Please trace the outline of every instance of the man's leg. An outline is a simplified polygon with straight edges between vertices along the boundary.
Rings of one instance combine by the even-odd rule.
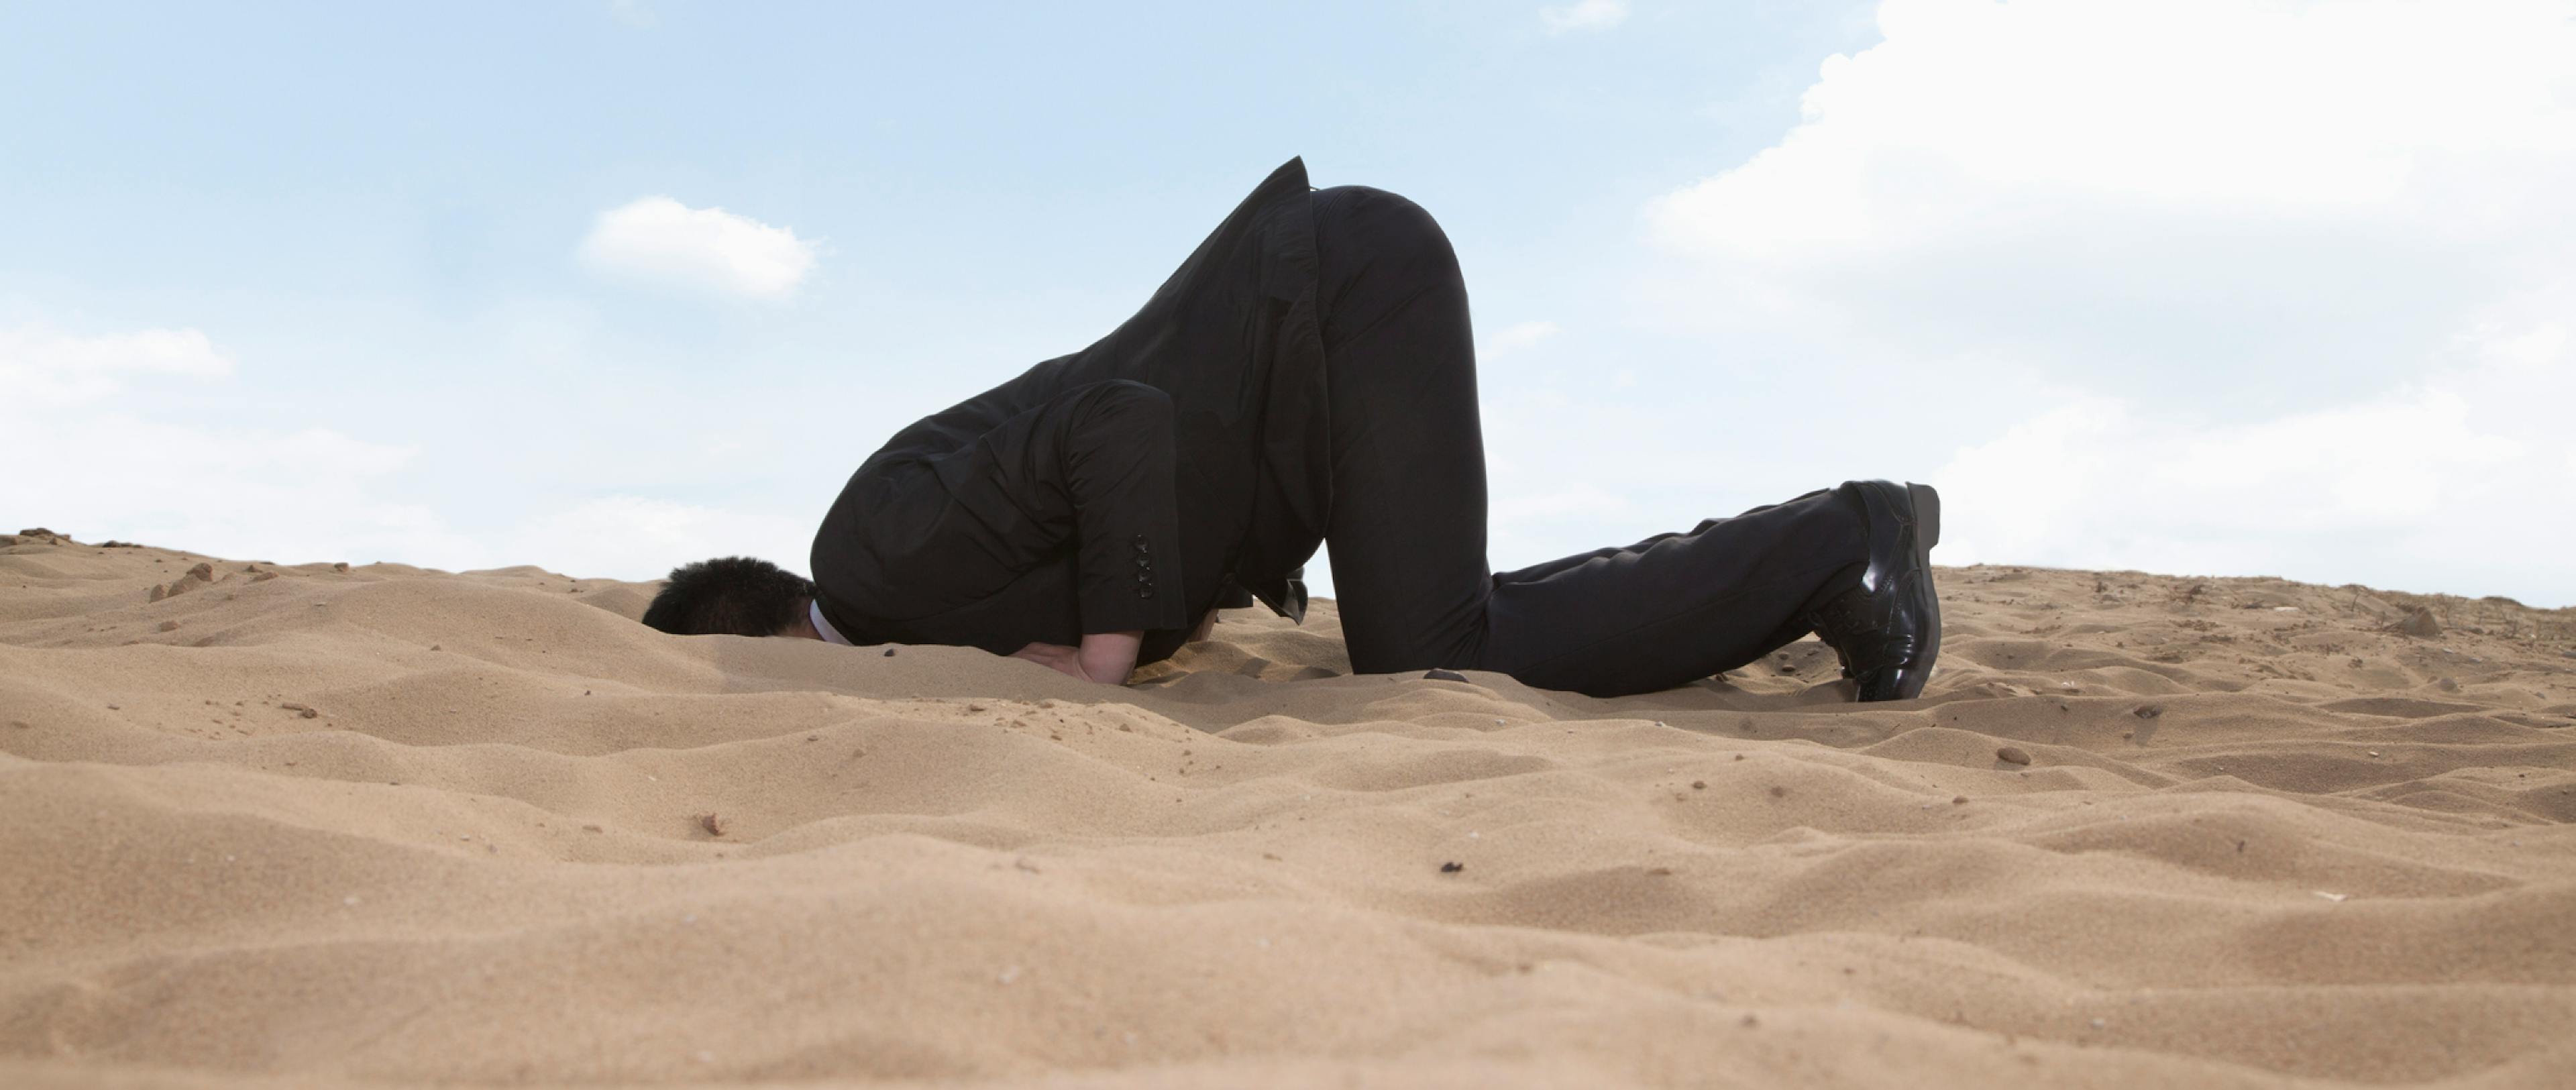
[[[1730,518],[1705,520],[1690,533],[1662,535],[1637,548],[1597,552],[1572,565],[1546,565],[1497,577],[1487,602],[1489,637],[1480,666],[1538,686],[1608,696],[1668,689],[1746,664],[1810,632],[1807,615],[1833,597],[1858,586],[1868,537],[1861,514],[1846,498],[1833,492],[1816,492]]]
[[[1366,673],[1476,664],[1486,635],[1486,483],[1465,286],[1452,250],[1437,224],[1414,202],[1381,190],[1346,185],[1313,193],[1319,268],[1319,307],[1330,394],[1333,498],[1326,533],[1344,636],[1355,670]]]
[[[1807,631],[1799,617],[1826,598],[1857,584],[1867,532],[1859,509],[1829,493],[1816,493],[1695,528],[1495,576],[1486,567],[1486,496],[1471,333],[1463,281],[1448,242],[1426,212],[1399,196],[1363,187],[1335,187],[1314,194],[1333,443],[1334,496],[1327,534],[1345,637],[1356,671],[1370,673],[1444,666],[1492,669],[1544,686],[1606,695],[1668,688],[1748,662]]]

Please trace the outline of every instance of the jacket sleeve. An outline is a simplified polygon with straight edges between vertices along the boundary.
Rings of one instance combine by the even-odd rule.
[[[1176,486],[1176,436],[1174,406],[1166,393],[1141,383],[1111,380],[1059,397],[1068,402],[1058,445],[1048,466],[1069,508],[1076,543],[1077,583],[1083,633],[1182,628],[1190,623],[1183,594]]]
[[[913,477],[888,507],[912,510],[914,517],[887,520],[916,529],[908,535],[881,523],[875,527],[878,558],[890,580],[902,583],[965,566],[1023,569],[1072,557],[1083,634],[1187,627],[1177,512],[1175,418],[1169,395],[1143,383],[1116,379],[1071,388],[1005,420],[956,451],[930,458],[927,473]]]

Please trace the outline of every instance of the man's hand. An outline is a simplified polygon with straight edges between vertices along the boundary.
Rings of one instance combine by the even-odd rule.
[[[1047,667],[1085,680],[1089,680],[1081,671],[1078,660],[1079,651],[1076,647],[1039,642],[1032,642],[1010,656],[1036,662]]]
[[[1142,630],[1124,632],[1086,634],[1080,647],[1034,642],[1013,653],[1012,657],[1024,658],[1079,679],[1107,684],[1123,685],[1133,670],[1140,649]]]

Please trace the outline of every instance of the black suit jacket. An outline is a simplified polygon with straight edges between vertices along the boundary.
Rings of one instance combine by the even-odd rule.
[[[821,524],[810,559],[825,617],[853,641],[971,645],[1004,655],[1034,641],[1074,645],[1086,633],[1144,629],[1140,663],[1168,657],[1202,613],[1240,588],[1284,615],[1303,620],[1302,566],[1320,543],[1330,499],[1329,443],[1310,190],[1301,159],[1292,159],[1272,173],[1199,245],[1135,316],[1086,349],[1050,360],[900,432],[856,470]]]

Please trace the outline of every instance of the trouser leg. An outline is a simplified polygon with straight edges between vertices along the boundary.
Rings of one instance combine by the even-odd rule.
[[[1608,695],[1665,689],[1743,664],[1806,633],[1799,615],[1856,582],[1866,537],[1860,511],[1829,493],[1816,493],[1622,547],[1598,550],[1495,576],[1486,566],[1486,493],[1472,343],[1464,286],[1450,245],[1426,212],[1399,196],[1363,187],[1338,187],[1314,194],[1333,443],[1333,501],[1326,531],[1345,638],[1356,672],[1373,673],[1443,666],[1491,669],[1545,687]]]
[[[1333,496],[1326,534],[1342,628],[1355,671],[1366,673],[1475,664],[1485,637],[1486,491],[1475,369],[1465,288],[1453,251],[1431,216],[1406,198],[1371,188],[1345,186],[1314,193],[1321,319],[1330,397]]]
[[[1705,520],[1691,532],[1661,535],[1629,548],[1595,551],[1570,564],[1559,562],[1496,576],[1487,603],[1489,636],[1479,665],[1537,686],[1610,696],[1667,689],[1746,664],[1808,633],[1805,615],[1826,600],[1857,585],[1866,546],[1866,528],[1859,511],[1842,496],[1820,491],[1730,518]]]

